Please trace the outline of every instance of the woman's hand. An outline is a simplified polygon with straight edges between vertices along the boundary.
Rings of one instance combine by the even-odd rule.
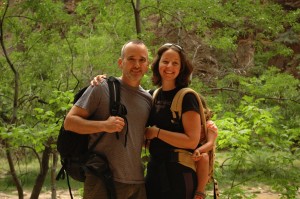
[[[105,78],[106,80],[106,74],[102,74],[104,75],[98,75],[95,77],[94,78],[90,83],[91,86],[98,86],[99,84],[100,83],[104,81]]]
[[[152,139],[158,137],[158,132],[159,134],[160,129],[155,126],[151,127],[147,127],[145,131],[145,135],[146,139]]]
[[[212,120],[208,120],[206,123],[207,129],[212,131],[216,133],[218,132],[218,129],[216,125]]]
[[[200,160],[202,156],[200,151],[199,148],[195,150],[194,151],[192,155],[192,159],[195,161],[196,161]]]

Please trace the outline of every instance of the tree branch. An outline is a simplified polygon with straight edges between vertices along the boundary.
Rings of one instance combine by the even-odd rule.
[[[13,15],[9,16],[6,16],[6,18],[23,18],[31,20],[35,22],[39,22],[39,21],[26,16],[16,15],[15,16]]]
[[[19,76],[18,72],[15,68],[8,55],[4,42],[4,36],[3,25],[5,17],[5,14],[6,16],[9,5],[9,0],[8,0],[6,4],[5,9],[1,18],[0,23],[0,44],[4,54],[5,58],[7,62],[14,74],[14,88],[15,90],[13,104],[13,112],[12,116],[11,123],[15,123],[17,119],[17,111],[18,93],[19,92],[18,89],[19,89],[18,84]]]
[[[238,93],[244,95],[257,97],[255,98],[262,98],[271,100],[284,101],[290,101],[295,103],[300,104],[300,100],[294,99],[284,98],[274,97],[270,97],[264,96],[254,95],[250,93],[235,89],[229,88],[211,88],[210,91],[215,91],[219,92],[226,91]]]
[[[21,145],[20,147],[25,148],[31,149],[37,158],[37,159],[39,163],[41,169],[41,161],[39,156],[37,152],[33,147]]]

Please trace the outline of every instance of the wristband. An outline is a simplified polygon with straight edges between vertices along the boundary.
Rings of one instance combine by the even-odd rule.
[[[160,131],[160,127],[157,134],[157,138],[158,138]]]

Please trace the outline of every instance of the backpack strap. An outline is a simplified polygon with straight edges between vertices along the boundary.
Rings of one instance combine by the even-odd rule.
[[[107,80],[109,90],[110,100],[110,114],[113,116],[118,116],[122,117],[125,121],[126,125],[125,140],[124,146],[126,147],[127,142],[128,128],[128,122],[126,117],[125,116],[127,113],[126,107],[122,104],[120,102],[120,83],[118,79],[116,77],[110,76]],[[119,139],[119,133],[116,132],[115,134],[117,139]]]
[[[105,133],[102,132],[97,138],[94,142],[88,149],[89,153],[90,151],[91,153],[96,146],[100,140],[101,140]]]
[[[152,101],[153,105],[155,101],[158,94],[161,89],[161,87],[160,87],[156,89],[155,89],[152,95],[153,100]]]
[[[213,187],[214,191],[213,189],[214,195],[214,199],[219,199],[220,198],[219,187],[218,189],[218,184],[217,180],[213,178],[214,187],[213,185]]]
[[[113,117],[114,116],[118,115],[118,111],[120,100],[120,82],[115,77],[111,76],[110,76],[107,81],[109,90],[110,100],[110,113]]]
[[[206,119],[206,117],[204,113],[204,109],[199,95],[197,92],[190,88],[181,88],[176,94],[172,102],[171,106],[170,110],[171,109],[173,120],[180,120],[182,115],[182,104],[185,94],[190,93],[194,94],[196,96],[199,106],[201,120],[201,124],[202,124],[204,128],[205,134],[207,136]]]
[[[116,116],[118,112],[118,104],[117,104],[120,100],[120,95],[118,95],[120,92],[119,87],[120,87],[119,83],[120,84],[116,79],[115,77],[111,76],[107,79],[107,82],[109,90],[109,95],[110,99],[109,103],[110,109],[110,113],[112,116]],[[119,139],[119,134],[117,133],[115,133],[117,139]]]

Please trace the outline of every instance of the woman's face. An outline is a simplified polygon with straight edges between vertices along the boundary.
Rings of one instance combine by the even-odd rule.
[[[169,49],[163,53],[159,62],[159,72],[163,81],[174,81],[174,83],[176,79],[179,74],[181,66],[181,62],[179,53],[171,49]]]

